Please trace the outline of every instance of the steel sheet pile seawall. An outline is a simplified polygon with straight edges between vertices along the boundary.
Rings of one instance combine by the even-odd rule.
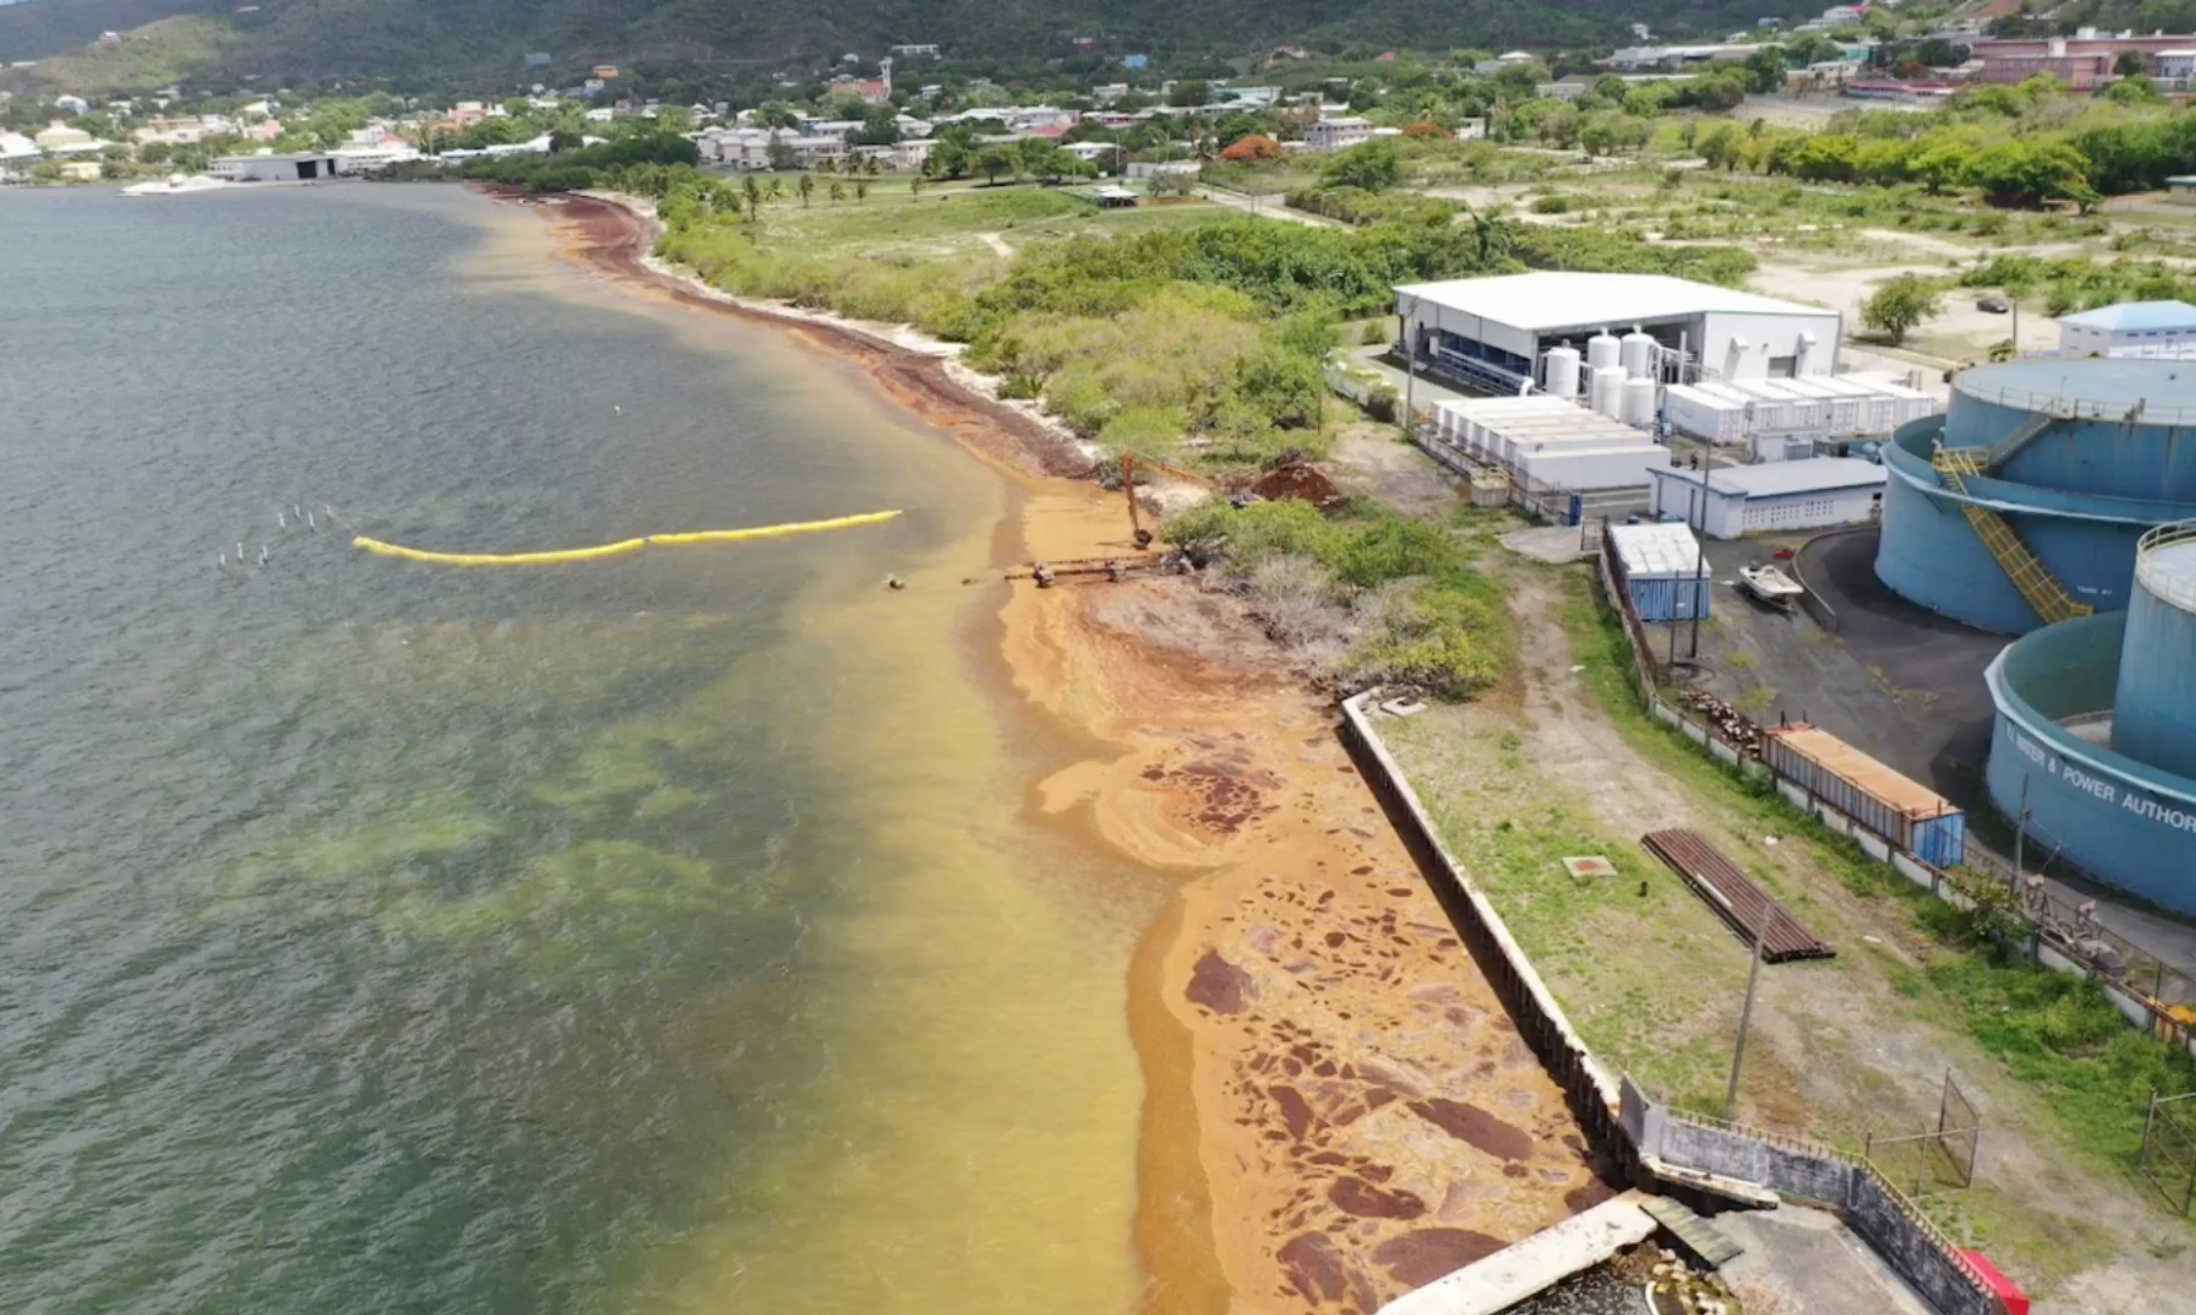
[[[1796,783],[1902,849],[1940,868],[1957,866],[1964,858],[1964,812],[1931,790],[1812,725],[1800,723],[1766,729],[1764,737],[1765,758],[1773,772]]]

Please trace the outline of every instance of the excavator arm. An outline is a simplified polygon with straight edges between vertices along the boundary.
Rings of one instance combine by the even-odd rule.
[[[1154,535],[1142,525],[1134,485],[1134,471],[1141,468],[1172,476],[1202,487],[1211,487],[1210,481],[1203,476],[1124,451],[1119,458],[1120,479],[1127,504],[1133,540],[1138,548],[1149,548]]]

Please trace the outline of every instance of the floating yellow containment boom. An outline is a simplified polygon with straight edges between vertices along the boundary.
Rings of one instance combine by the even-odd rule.
[[[563,550],[510,554],[446,553],[407,547],[360,536],[354,538],[353,547],[378,555],[440,565],[471,566],[538,565],[589,561],[629,554],[651,546],[683,546],[739,542],[837,530],[884,522],[900,515],[900,510],[887,510],[822,520],[738,529],[655,534],[595,546]]]

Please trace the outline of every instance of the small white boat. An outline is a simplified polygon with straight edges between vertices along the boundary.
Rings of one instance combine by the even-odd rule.
[[[1761,602],[1772,607],[1788,610],[1804,592],[1803,587],[1775,565],[1763,564],[1741,568],[1738,573],[1741,588]]]
[[[121,194],[127,196],[159,196],[187,194],[226,189],[232,185],[229,181],[207,175],[185,175],[178,173],[163,179],[147,181],[121,188]]]

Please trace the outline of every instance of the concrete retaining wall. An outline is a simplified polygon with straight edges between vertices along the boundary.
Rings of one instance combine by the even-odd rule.
[[[1446,888],[1439,892],[1457,921],[1464,942],[1525,1039],[1564,1092],[1568,1106],[1593,1147],[1625,1177],[1636,1173],[1636,1160],[1618,1122],[1619,1091],[1617,1083],[1580,1038],[1495,909],[1441,843],[1429,815],[1371,723],[1369,711],[1377,691],[1366,691],[1342,703],[1348,742],[1366,778],[1389,811],[1415,859]]]
[[[1623,1124],[1645,1162],[1761,1185],[1787,1199],[1828,1207],[1941,1315],[2004,1315],[1996,1299],[1959,1254],[1953,1243],[1864,1161],[1823,1144],[1754,1129],[1712,1123],[1659,1106],[1626,1077],[1619,1097]]]
[[[1582,1041],[1491,903],[1444,847],[1429,815],[1373,724],[1370,710],[1379,692],[1360,693],[1342,703],[1348,747],[1416,859],[1436,882],[1466,945],[1524,1037],[1563,1091],[1570,1109],[1597,1152],[1632,1181],[1651,1179],[1650,1164],[1760,1186],[1790,1198],[1828,1205],[1846,1216],[1848,1225],[1944,1315],[2002,1315],[1997,1303],[1957,1258],[1949,1242],[1865,1164],[1820,1144],[1734,1127],[1720,1127],[1674,1112],[1652,1100],[1627,1077],[1618,1083]],[[1445,1303],[1408,1307],[1416,1315],[1448,1310]],[[1673,1178],[1667,1184],[1680,1191],[1697,1190],[1702,1184]]]
[[[1659,1225],[1639,1204],[1639,1192],[1626,1192],[1381,1306],[1379,1315],[1495,1315],[1651,1236]]]

